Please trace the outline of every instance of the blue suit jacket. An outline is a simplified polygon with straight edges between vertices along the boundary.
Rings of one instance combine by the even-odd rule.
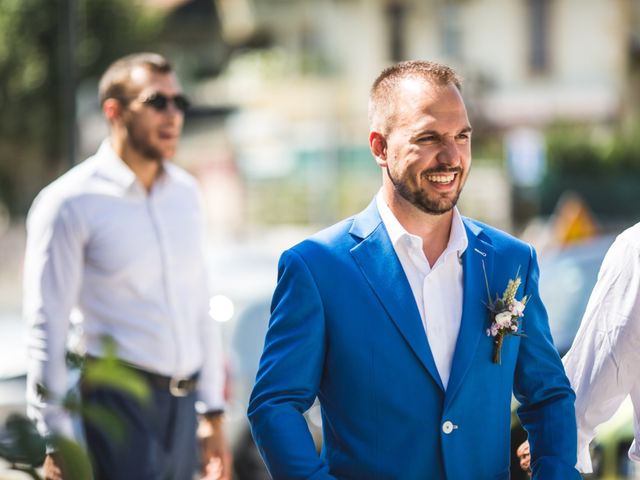
[[[513,392],[522,405],[518,413],[529,435],[535,479],[580,479],[576,469],[576,430],[573,393],[551,339],[546,312],[538,294],[538,266],[533,248],[495,229],[464,218],[469,243],[463,258],[464,296],[461,324],[447,390],[442,386],[411,289],[373,201],[365,211],[323,231],[285,252],[281,257],[270,322],[256,382],[248,409],[253,435],[273,478],[278,479],[508,479],[510,451],[510,404]],[[508,336],[503,344],[501,365],[492,363],[493,341],[485,332],[489,324],[484,264],[492,297],[501,294],[519,269],[523,282],[517,297],[530,296],[522,325],[527,337]],[[303,415],[317,396],[321,402],[324,440],[322,455],[317,455]]]

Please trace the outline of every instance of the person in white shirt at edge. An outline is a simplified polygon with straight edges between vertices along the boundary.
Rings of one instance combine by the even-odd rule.
[[[35,200],[28,215],[24,289],[24,311],[29,327],[29,362],[27,386],[28,413],[44,436],[57,435],[74,438],[71,418],[59,403],[69,386],[65,352],[72,310],[80,312],[87,359],[103,356],[104,337],[112,338],[118,358],[147,381],[152,395],[147,409],[119,390],[81,388],[83,402],[101,405],[119,417],[127,430],[126,441],[119,443],[87,421],[83,427],[96,479],[192,479],[198,468],[197,451],[202,451],[202,473],[231,479],[231,458],[222,427],[224,372],[222,346],[215,323],[208,315],[208,298],[203,261],[203,212],[195,180],[183,170],[165,160],[173,157],[181,133],[188,102],[168,60],[157,54],[140,52],[115,61],[104,74],[99,85],[100,104],[110,127],[110,135],[95,154],[44,188]],[[49,450],[43,467],[46,479],[65,479],[65,469],[59,453]],[[196,404],[203,409],[197,417]]]
[[[575,407],[578,431],[578,456],[577,469],[584,473],[592,473],[589,445],[595,434],[596,427],[609,419],[629,394],[634,407],[634,424],[635,438],[628,453],[630,459],[640,463],[640,376],[636,367],[640,364],[640,222],[619,235],[605,256],[579,329],[571,348],[563,359],[566,373],[576,394]],[[518,450],[522,468],[527,470],[529,466],[528,444],[524,442]]]

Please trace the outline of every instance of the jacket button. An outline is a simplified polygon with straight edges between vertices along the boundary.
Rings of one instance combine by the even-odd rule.
[[[442,431],[446,434],[450,434],[456,427],[451,421],[445,421],[442,426]]]

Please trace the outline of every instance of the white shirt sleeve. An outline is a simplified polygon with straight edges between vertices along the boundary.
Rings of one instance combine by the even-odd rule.
[[[28,328],[27,411],[42,435],[55,434],[73,438],[71,418],[60,404],[68,389],[68,377],[66,365],[66,345],[70,313],[77,300],[83,265],[83,234],[81,225],[70,207],[53,195],[41,193],[34,202],[27,220],[27,244],[25,254],[23,297],[23,309]]]
[[[205,308],[203,312],[201,323],[201,337],[203,344],[203,364],[200,372],[198,393],[199,401],[203,403],[205,411],[219,410],[223,410],[225,406],[224,390],[226,373],[225,370],[225,359],[221,337],[220,330],[217,323],[209,314]],[[204,298],[203,306],[207,305],[209,297],[205,282],[203,282],[202,294]]]
[[[610,418],[637,383],[640,360],[640,251],[637,245],[629,241],[629,236],[623,233],[614,243],[605,257],[579,330],[571,348],[563,360],[567,374],[577,396],[575,405],[578,430],[578,470],[585,473],[592,472],[592,467],[589,452],[589,444],[595,434],[596,427]]]

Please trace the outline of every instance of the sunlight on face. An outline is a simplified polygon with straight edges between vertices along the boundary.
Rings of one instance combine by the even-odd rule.
[[[450,211],[456,204],[468,175],[471,159],[470,147],[471,131],[465,106],[459,91],[454,85],[435,86],[421,79],[410,78],[401,81],[396,98],[396,105],[388,127],[387,144],[387,181],[385,186],[417,208],[426,213],[439,215]]]

